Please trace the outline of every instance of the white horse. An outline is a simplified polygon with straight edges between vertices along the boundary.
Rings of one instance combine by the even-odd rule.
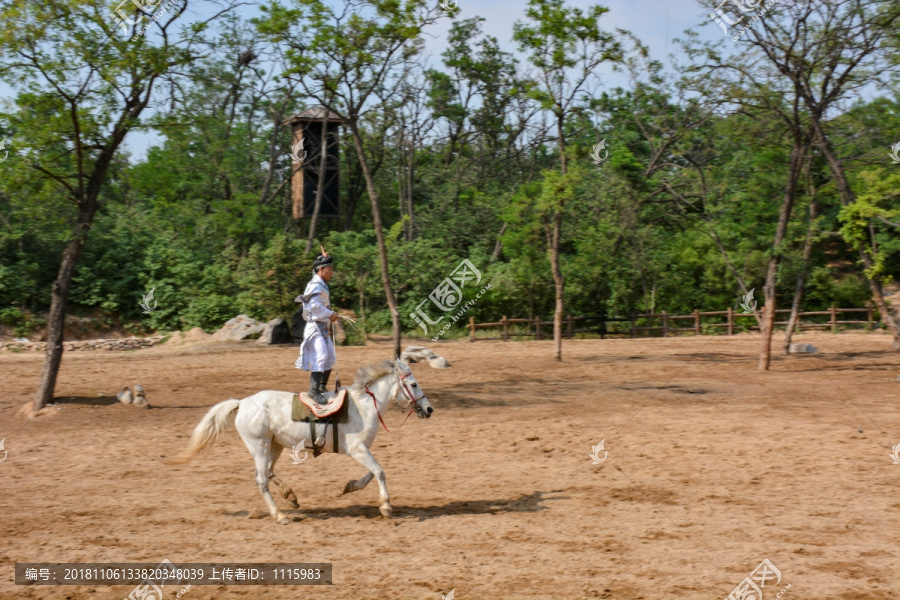
[[[284,485],[274,473],[273,468],[285,447],[296,448],[310,437],[310,423],[291,420],[293,392],[266,390],[241,400],[230,399],[214,405],[195,428],[187,448],[181,456],[163,462],[167,464],[184,464],[199,454],[209,452],[227,428],[230,416],[237,410],[234,425],[255,460],[256,481],[272,516],[281,524],[290,523],[289,519],[276,506],[268,487],[270,479],[280,488],[283,497],[294,509],[299,506],[292,490]],[[402,395],[406,401],[404,412],[413,405],[419,418],[430,418],[433,409],[406,363],[397,360],[361,367],[347,395],[349,422],[338,424],[338,452],[350,455],[369,471],[360,479],[348,481],[343,494],[364,489],[374,476],[379,484],[381,514],[390,519],[392,510],[384,472],[369,450],[376,437],[382,412],[392,400],[404,404],[398,397]],[[316,424],[316,438],[325,437],[323,451],[333,452],[333,425]]]

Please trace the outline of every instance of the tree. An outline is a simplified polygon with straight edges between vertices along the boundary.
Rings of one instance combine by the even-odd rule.
[[[887,173],[881,169],[862,172],[860,177],[864,192],[855,197],[854,203],[842,207],[838,219],[843,223],[840,233],[849,244],[866,258],[866,270],[864,274],[869,281],[875,281],[880,287],[886,278],[887,266],[890,259],[900,254],[900,182],[900,174]],[[882,313],[882,320],[895,321],[891,315]],[[898,349],[898,343],[895,337],[894,348]]]
[[[596,78],[596,70],[605,62],[620,61],[620,46],[613,36],[599,28],[598,19],[610,9],[597,5],[590,7],[585,14],[580,9],[566,7],[563,0],[529,0],[526,16],[531,20],[530,24],[515,23],[513,37],[522,52],[527,52],[529,61],[537,70],[537,80],[530,86],[529,95],[540,102],[543,108],[551,112],[556,128],[556,138],[560,167],[560,178],[545,188],[545,193],[552,194],[554,189],[564,193],[555,198],[548,198],[548,237],[551,267],[555,290],[554,335],[554,358],[562,361],[562,322],[564,311],[564,278],[560,265],[560,249],[565,201],[570,195],[570,185],[567,181],[567,149],[565,127],[578,99],[589,91],[586,86]]]
[[[889,42],[900,22],[900,3],[893,0],[806,0],[779,6],[772,18],[761,19],[759,27],[751,28],[748,41],[764,55],[772,67],[791,81],[808,113],[815,143],[823,154],[844,207],[855,203],[855,193],[847,173],[846,160],[839,155],[828,132],[829,116],[843,104],[859,98],[866,87],[890,75]],[[859,245],[859,238],[855,238],[855,245],[872,293],[872,298],[881,315],[882,320],[892,332],[895,348],[900,350],[900,325],[890,316],[885,302],[881,280],[876,275],[879,271],[872,258],[876,253],[875,232],[871,229],[866,245]]]
[[[142,124],[140,120],[158,87],[175,79],[178,69],[199,58],[205,25],[230,10],[230,5],[203,23],[196,23],[184,30],[182,38],[173,34],[174,25],[187,8],[187,1],[178,10],[156,22],[160,25],[146,36],[137,25],[148,17],[138,8],[133,15],[140,18],[128,35],[119,35],[118,26],[129,29],[123,15],[119,23],[98,4],[86,4],[69,0],[49,0],[37,4],[3,0],[0,4],[0,78],[20,91],[17,100],[22,108],[10,118],[15,128],[27,136],[31,166],[60,190],[76,207],[71,219],[71,233],[64,250],[53,286],[48,322],[45,360],[33,407],[38,410],[51,401],[62,356],[63,327],[72,278],[102,199],[111,166],[127,134]]]

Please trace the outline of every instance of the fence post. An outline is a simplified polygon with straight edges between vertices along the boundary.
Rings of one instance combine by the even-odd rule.
[[[502,318],[503,328],[503,333],[504,341],[508,341],[509,339],[509,325],[508,320],[506,315],[505,314]]]
[[[474,317],[470,317],[469,322],[469,324],[471,332],[470,342],[474,342],[476,341],[475,326],[475,321]]]
[[[729,306],[727,310],[727,332],[729,336],[733,335],[733,309]]]
[[[637,336],[636,323],[636,316],[633,312],[631,316],[632,334],[632,338],[636,338]]]
[[[699,310],[695,308],[694,312],[695,330],[695,335],[699,336],[700,334],[700,319]]]
[[[541,324],[541,320],[539,316],[535,316],[535,328],[536,340],[540,340],[541,338],[541,330],[540,328]]]
[[[667,315],[666,311],[662,311],[661,316],[662,314],[662,337],[667,337],[668,332],[668,328]]]
[[[568,333],[567,337],[571,339],[573,336],[573,318],[571,314],[569,314],[567,318],[568,324],[567,322],[568,328]]]
[[[873,323],[872,308],[870,304],[867,308],[868,308],[867,313],[867,328],[870,333],[873,329]]]
[[[836,333],[836,309],[834,305],[832,305],[830,309],[831,315],[831,321],[832,333]]]

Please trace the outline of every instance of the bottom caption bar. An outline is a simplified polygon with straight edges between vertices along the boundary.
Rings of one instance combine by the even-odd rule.
[[[204,585],[332,585],[332,563],[173,563],[167,559],[160,563],[15,563],[15,585],[135,585],[153,587],[161,591],[165,586]]]

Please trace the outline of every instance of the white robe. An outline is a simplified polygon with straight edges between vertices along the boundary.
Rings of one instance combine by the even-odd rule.
[[[295,367],[301,369],[309,371],[325,371],[331,369],[334,365],[336,360],[333,342],[327,334],[330,323],[330,317],[333,312],[330,308],[330,291],[325,281],[319,275],[314,275],[308,284],[303,295],[295,297],[295,302],[303,303],[303,315],[307,322],[304,331],[304,336],[300,350],[300,355],[295,362]]]

